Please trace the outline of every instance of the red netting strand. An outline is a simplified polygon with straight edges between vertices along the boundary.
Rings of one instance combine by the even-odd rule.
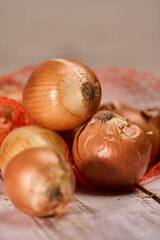
[[[0,97],[0,145],[9,132],[13,130],[22,126],[25,126],[33,123],[33,121],[32,120],[24,110],[21,104],[13,100],[6,97]],[[7,112],[4,111],[6,110]]]
[[[144,72],[133,69],[117,68],[98,68],[94,70],[101,83],[102,89],[102,103],[106,103],[114,101],[120,101],[125,104],[126,103],[131,106],[140,109],[156,107],[159,108],[160,106],[160,77],[156,77],[153,73]],[[4,97],[0,97],[0,144],[1,144],[6,135],[11,131],[16,128],[34,123],[25,112],[21,104],[11,99]],[[13,83],[17,84],[23,88],[33,70],[39,65],[37,64],[28,66],[12,73],[0,76],[0,84],[5,82],[9,83]],[[144,176],[139,182],[145,181],[151,178],[160,174],[160,161],[150,169]],[[86,183],[77,171],[71,161],[71,158],[69,160],[79,179],[86,184]],[[4,112],[7,107],[11,112],[10,116],[6,117]]]
[[[151,178],[159,175],[160,173],[160,161],[152,167],[143,177],[139,182],[140,184],[140,182],[144,182]]]
[[[102,89],[102,104],[117,101],[126,104],[131,107],[139,109],[152,108],[160,108],[160,77],[155,75],[155,74],[144,71],[142,71],[135,69],[126,68],[108,67],[109,68],[103,67],[105,68],[98,68],[94,70],[99,79],[101,83]],[[160,155],[159,160],[143,177],[139,182],[144,182],[153,177],[160,175]]]
[[[8,83],[13,83],[18,85],[22,87],[24,87],[24,86],[30,75],[33,71],[38,65],[39,64],[33,64],[35,65],[31,65],[23,68],[19,70],[13,72],[9,74],[7,74],[0,76],[0,84],[5,82]]]

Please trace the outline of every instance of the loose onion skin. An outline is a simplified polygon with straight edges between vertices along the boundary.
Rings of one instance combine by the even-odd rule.
[[[114,112],[124,117],[129,119],[134,122],[137,126],[141,127],[147,135],[148,138],[152,144],[151,156],[150,161],[150,165],[152,165],[155,161],[158,156],[160,147],[160,129],[159,125],[160,113],[158,109],[148,109],[142,110],[140,111],[120,103],[111,103],[102,106],[101,109],[109,110]]]
[[[49,128],[54,130],[63,131],[75,128],[82,124],[88,119],[98,110],[101,98],[101,90],[99,82],[95,74],[85,65],[77,61],[69,59],[54,59],[47,61],[38,67],[31,75],[24,89],[23,99],[24,107],[26,111],[33,119],[39,125]]]
[[[7,193],[9,197],[15,206],[20,210],[31,215],[41,217],[53,215],[61,215],[65,213],[67,209],[68,203],[70,201],[73,199],[72,194],[74,193],[75,185],[75,179],[73,171],[66,159],[55,152],[47,148],[33,148],[21,152],[12,159],[8,165],[4,175],[4,181]]]
[[[95,187],[113,189],[128,187],[138,182],[142,177],[146,171],[148,166],[151,152],[151,144],[142,129],[120,116],[105,110],[96,113],[93,118],[78,131],[74,139],[72,149],[72,162],[74,166],[80,174],[83,179],[89,184]]]
[[[69,157],[69,151],[60,135],[54,131],[41,127],[34,125],[30,125],[22,127],[21,127],[14,130],[9,133],[4,140],[1,146],[0,151],[0,166],[2,173],[4,173],[7,166],[10,161],[15,155],[24,150],[35,147],[47,147],[56,151],[64,156]]]

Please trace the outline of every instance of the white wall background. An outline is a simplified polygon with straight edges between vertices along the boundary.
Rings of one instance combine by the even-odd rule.
[[[160,0],[26,0],[0,0],[0,74],[20,68],[26,65],[44,61],[51,58],[62,57],[74,58],[78,60],[82,61],[91,67],[108,66],[121,66],[138,68],[154,72],[160,74]]]

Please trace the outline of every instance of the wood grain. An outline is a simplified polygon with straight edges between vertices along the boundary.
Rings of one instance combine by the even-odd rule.
[[[147,240],[154,238],[154,240],[159,240],[160,232],[160,223],[159,219],[160,205],[151,198],[148,198],[146,194],[136,189],[132,192],[115,193],[113,192],[102,192],[104,193],[90,191],[79,185],[76,192],[74,201],[70,204],[68,213],[60,218],[53,217],[45,218],[41,218],[31,217],[21,212],[15,208],[6,196],[2,179],[0,179],[0,239],[3,240],[17,239],[15,240],[26,239],[35,239],[42,240],[55,239],[59,240],[64,239],[69,240],[90,239],[94,240],[101,239],[115,240],[128,239],[132,240],[136,239]],[[160,177],[156,179],[156,180],[142,186],[148,187],[152,190],[157,190],[158,194],[160,193],[159,184]]]
[[[0,74],[9,72],[29,64],[41,62],[51,58],[64,57],[77,59],[85,63],[91,67],[114,66],[119,66],[136,68],[160,74],[160,30],[159,26],[160,18],[159,9],[160,5],[160,1],[150,1],[146,0],[136,1],[120,0],[122,1],[75,1],[71,0],[67,1],[52,1],[48,0],[44,1],[33,1],[29,0],[24,3],[20,0],[13,1],[5,0],[0,0],[0,26],[1,30],[0,47]],[[127,193],[100,193],[89,191],[79,186],[75,194],[75,200],[70,204],[68,213],[61,218],[39,218],[31,217],[21,212],[14,207],[6,195],[2,179],[0,177],[0,240],[51,240],[80,240],[84,239],[91,240],[160,240],[160,205],[146,194],[138,189],[132,192]],[[160,196],[160,177],[157,177],[141,184],[142,186],[158,196]]]

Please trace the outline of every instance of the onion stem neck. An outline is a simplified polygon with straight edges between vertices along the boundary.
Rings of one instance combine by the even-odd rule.
[[[109,111],[101,111],[97,112],[97,114],[95,116],[96,121],[97,120],[102,120],[100,121],[104,122],[108,121],[115,117],[113,113]]]

